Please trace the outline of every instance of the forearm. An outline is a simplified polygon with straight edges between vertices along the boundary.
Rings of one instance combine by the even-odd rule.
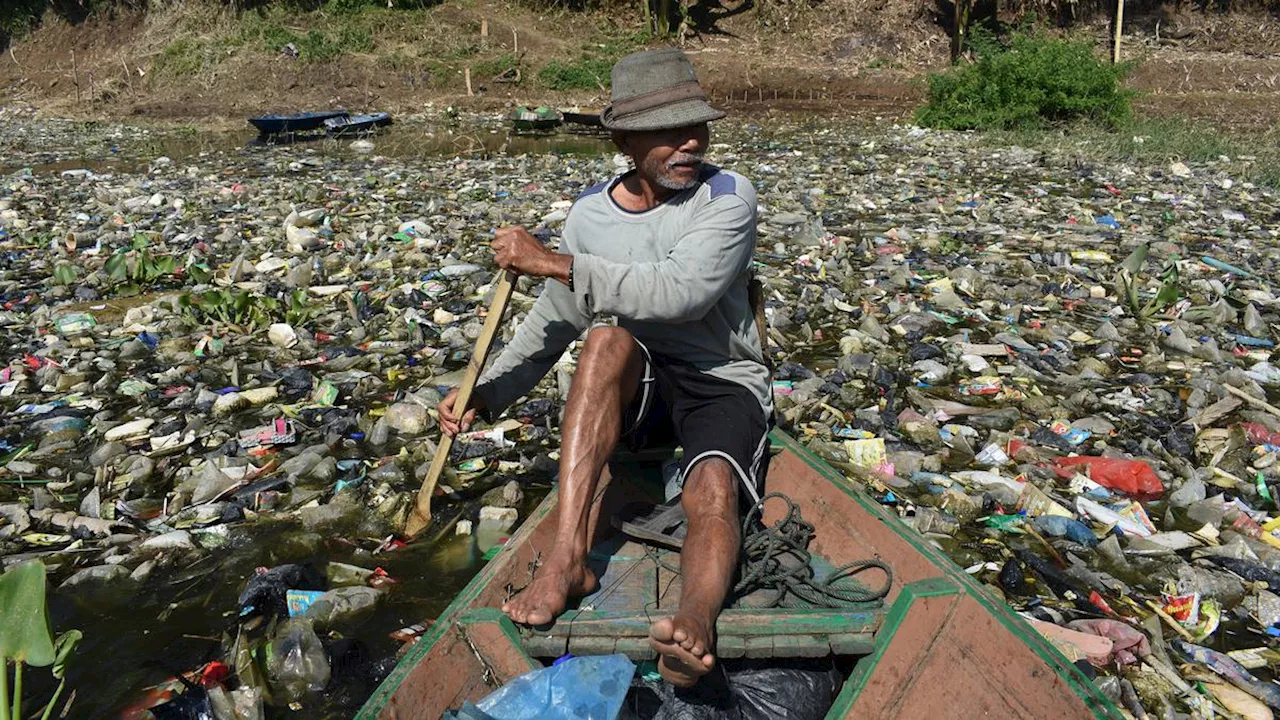
[[[574,258],[573,254],[563,253],[552,253],[546,257],[545,266],[540,275],[549,279],[556,280],[569,287]]]

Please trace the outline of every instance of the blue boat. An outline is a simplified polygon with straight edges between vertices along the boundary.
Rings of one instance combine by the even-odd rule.
[[[322,127],[327,120],[347,117],[348,113],[342,109],[333,111],[309,112],[287,115],[271,115],[249,118],[249,122],[263,135],[273,135],[289,133],[314,131]]]
[[[330,135],[337,136],[371,133],[378,128],[388,126],[392,124],[391,116],[385,112],[355,115],[327,119],[324,123],[326,130]]]

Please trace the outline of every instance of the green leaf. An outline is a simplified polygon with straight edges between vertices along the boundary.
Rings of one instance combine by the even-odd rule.
[[[205,264],[192,264],[188,266],[188,271],[190,275],[197,284],[205,284],[213,277],[213,273]]]
[[[137,232],[132,236],[131,245],[132,249],[136,250],[140,250],[146,247],[149,243],[149,239],[144,233]]]
[[[40,667],[48,666],[55,661],[55,653],[46,606],[46,568],[39,560],[32,560],[21,564],[0,577],[0,657]]]
[[[1168,307],[1178,302],[1178,279],[1175,278],[1160,285],[1160,292],[1156,292],[1156,307]]]
[[[122,252],[117,252],[109,257],[104,265],[104,270],[112,280],[123,281],[127,276],[126,255]]]
[[[155,262],[156,277],[160,277],[172,274],[176,267],[176,258],[173,256],[166,256]]]
[[[1137,276],[1141,269],[1149,250],[1149,244],[1143,243],[1133,250],[1120,267],[1127,271],[1133,276]]]
[[[83,632],[72,629],[59,635],[54,644],[55,657],[52,672],[53,676],[58,679],[64,679],[67,664],[75,648],[83,637]]]
[[[148,252],[143,251],[138,253],[133,278],[135,281],[139,280],[146,282],[153,280],[156,276],[154,259]]]
[[[55,267],[53,275],[55,282],[60,285],[71,285],[77,280],[77,271],[75,267],[68,263],[61,263]]]

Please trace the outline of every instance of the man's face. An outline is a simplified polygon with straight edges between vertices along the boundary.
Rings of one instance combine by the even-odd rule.
[[[626,132],[622,139],[622,150],[632,158],[641,175],[653,183],[663,188],[676,191],[688,189],[696,185],[701,171],[705,150],[709,142],[709,129],[706,122],[696,125],[666,130]]]

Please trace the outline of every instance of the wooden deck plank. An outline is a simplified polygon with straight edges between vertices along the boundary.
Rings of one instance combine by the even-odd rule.
[[[734,635],[723,635],[718,637],[717,644],[716,655],[723,659],[735,659],[743,657],[746,649],[744,637]]]
[[[769,658],[774,656],[774,636],[752,636],[745,638],[745,658],[752,659]]]
[[[884,613],[880,611],[855,611],[807,608],[797,609],[731,609],[722,612],[716,623],[717,635],[735,635],[745,637],[754,637],[780,635],[839,634],[863,633],[871,636],[880,626]],[[658,616],[651,613],[614,613],[594,611],[567,612],[554,626],[536,633],[560,636],[579,636],[598,635],[616,637],[647,637],[650,625]]]
[[[773,636],[773,657],[802,658],[825,657],[831,654],[831,647],[827,636],[815,634],[788,634]]]

